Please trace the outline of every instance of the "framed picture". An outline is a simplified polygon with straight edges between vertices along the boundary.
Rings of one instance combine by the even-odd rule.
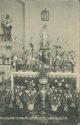
[[[42,12],[41,10],[41,21],[49,21],[49,10],[48,12],[45,8]]]

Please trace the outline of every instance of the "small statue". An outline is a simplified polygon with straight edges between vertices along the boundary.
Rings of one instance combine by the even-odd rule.
[[[8,14],[6,16],[2,21],[1,25],[3,29],[3,33],[4,41],[11,41],[12,39],[11,34],[12,26],[10,18]]]
[[[16,69],[17,65],[18,58],[16,54],[15,54],[13,58],[12,65],[12,67]]]
[[[29,43],[29,47],[27,59],[27,65],[33,65],[33,61],[34,49],[34,45],[31,43]]]

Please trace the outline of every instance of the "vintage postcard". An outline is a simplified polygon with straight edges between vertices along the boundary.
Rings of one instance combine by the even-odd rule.
[[[80,0],[0,0],[0,125],[80,125],[80,59],[80,35],[79,37],[80,29]]]

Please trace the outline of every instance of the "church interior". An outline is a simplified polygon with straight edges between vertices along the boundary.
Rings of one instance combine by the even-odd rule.
[[[47,124],[56,125],[78,125],[80,120],[79,116],[80,108],[80,81],[79,72],[80,74],[79,65],[79,13],[80,9],[79,4],[80,4],[78,0],[70,0],[72,1],[66,0],[0,0],[0,59],[0,121],[1,125],[43,125]]]

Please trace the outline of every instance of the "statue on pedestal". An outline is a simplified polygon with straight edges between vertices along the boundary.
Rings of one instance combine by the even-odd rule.
[[[39,54],[40,58],[40,61],[44,63],[45,64],[50,64],[50,54],[49,41],[49,35],[47,29],[47,25],[43,25],[40,37],[41,37],[40,47],[39,51],[40,55]]]

